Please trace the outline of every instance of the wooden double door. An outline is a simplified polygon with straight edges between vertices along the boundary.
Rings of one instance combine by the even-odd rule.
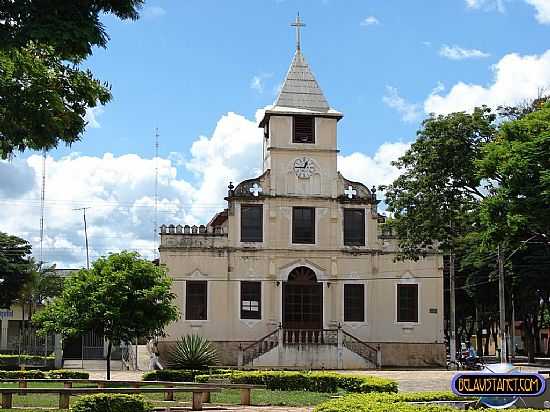
[[[303,266],[295,269],[289,274],[288,281],[283,283],[282,293],[283,295],[283,328],[288,329],[323,329],[323,284],[318,282],[314,272],[309,268]]]

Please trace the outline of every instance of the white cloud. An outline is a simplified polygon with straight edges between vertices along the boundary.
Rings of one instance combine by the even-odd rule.
[[[148,6],[143,9],[142,16],[147,19],[152,19],[164,16],[166,14],[166,10],[163,8],[159,6]]]
[[[98,118],[104,111],[104,110],[101,106],[98,106],[94,107],[90,107],[86,109],[86,113],[85,114],[84,119],[87,123],[87,126],[91,128],[100,128],[101,124],[99,123]]]
[[[147,257],[152,257],[154,250],[154,190],[155,160],[132,154],[117,156],[107,153],[101,157],[73,154],[57,159],[47,158],[46,207],[46,235],[44,241],[45,260],[64,266],[83,266],[85,259],[82,213],[72,209],[87,206],[92,207],[87,211],[88,233],[92,259],[112,251],[134,248]],[[159,203],[158,224],[205,224],[215,213],[226,207],[225,197],[230,179],[235,183],[260,174],[262,133],[256,122],[234,113],[228,113],[219,120],[211,137],[201,136],[192,145],[190,158],[172,153],[166,158],[158,158],[159,174]],[[0,231],[16,234],[32,242],[36,257],[39,252],[40,195],[42,166],[42,155],[32,155],[26,158],[18,157],[12,162],[0,161]],[[181,166],[191,171],[195,178],[187,179],[181,177]]]
[[[421,114],[420,105],[406,101],[404,98],[399,95],[397,88],[390,86],[386,86],[386,92],[382,99],[387,106],[396,110],[401,114],[402,120],[408,122],[412,122],[416,121],[420,118]]]
[[[265,81],[273,76],[271,73],[261,73],[263,74],[254,75],[250,83],[250,88],[251,88],[259,93],[263,93],[265,88]]]
[[[524,0],[529,4],[535,8],[537,13],[536,16],[537,21],[542,24],[550,24],[550,0]]]
[[[473,9],[482,9],[487,11],[494,10],[503,13],[505,12],[505,0],[465,0],[468,8]]]
[[[368,16],[360,22],[360,26],[364,26],[379,25],[380,23],[380,21],[374,16]]]
[[[476,58],[485,58],[491,56],[489,54],[477,49],[466,49],[453,44],[453,46],[443,45],[438,53],[442,56],[452,60],[460,60]]]
[[[368,187],[388,184],[392,182],[399,176],[399,172],[397,168],[391,165],[391,162],[396,160],[403,155],[410,146],[410,143],[396,142],[386,142],[380,146],[376,152],[372,157],[359,152],[355,152],[347,156],[338,156],[338,169],[346,178],[359,181],[369,186]]]
[[[526,100],[536,98],[540,90],[550,86],[550,50],[540,55],[527,55],[523,56],[515,53],[505,55],[498,63],[491,67],[494,74],[494,78],[490,85],[468,84],[461,81],[453,86],[446,95],[442,94],[442,90],[434,90],[424,103],[424,112],[429,113],[448,113],[458,111],[467,111],[484,104],[493,107],[506,104],[516,104]]]

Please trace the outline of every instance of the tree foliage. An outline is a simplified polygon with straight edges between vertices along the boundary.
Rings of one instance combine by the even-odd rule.
[[[164,326],[178,318],[178,310],[173,302],[175,296],[170,289],[172,282],[163,269],[146,260],[140,258],[136,252],[121,252],[96,260],[89,270],[83,269],[65,280],[62,294],[47,305],[44,310],[36,313],[33,319],[43,332],[61,334],[65,337],[78,336],[92,330],[101,331],[109,343],[109,359],[112,344],[132,341],[135,337],[162,335]],[[110,371],[108,358],[108,373]]]
[[[90,71],[81,69],[78,65],[92,53],[93,47],[105,47],[109,38],[100,19],[101,14],[110,13],[122,19],[136,19],[143,0],[85,0],[81,1],[59,0],[0,0],[0,158],[12,157],[16,151],[50,149],[62,142],[70,145],[81,138],[86,124],[84,117],[87,109],[106,103],[111,99],[110,87],[96,79]]]
[[[475,162],[479,157],[482,145],[493,138],[495,131],[493,124],[495,117],[488,108],[478,108],[471,114],[462,112],[428,118],[423,123],[416,140],[411,147],[394,165],[403,172],[390,186],[384,187],[388,209],[393,215],[390,224],[398,238],[402,258],[416,259],[430,250],[437,249],[447,251],[453,248],[457,239],[471,223],[470,215],[483,195],[480,189],[480,180],[476,173]]]
[[[10,307],[13,302],[18,298],[21,291],[25,284],[31,276],[33,265],[31,258],[31,245],[25,240],[15,236],[0,232],[0,279],[3,279],[0,284],[0,307],[5,308]]]

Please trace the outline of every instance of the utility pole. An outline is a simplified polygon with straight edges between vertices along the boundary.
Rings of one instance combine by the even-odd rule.
[[[82,210],[83,211],[84,231],[85,235],[85,239],[86,255],[87,269],[89,269],[89,252],[88,241],[87,230],[86,211],[88,209],[90,209],[90,207],[82,207],[84,208],[80,208],[72,209],[78,211]]]
[[[44,233],[45,211],[45,196],[46,174],[46,161],[47,159],[46,150],[43,151],[42,166],[42,176],[41,199],[41,208],[40,231],[40,264],[44,263],[43,248]]]
[[[506,311],[505,304],[504,274],[504,256],[500,246],[500,244],[497,248],[497,252],[499,284],[499,313],[500,317],[499,322],[499,333],[501,344],[501,363],[507,362],[507,346],[505,328],[505,315]]]
[[[456,329],[456,311],[455,288],[455,262],[454,253],[455,252],[451,251],[449,257],[449,268],[450,306],[450,312],[449,343],[450,361],[456,361],[456,337],[455,333]]]
[[[159,147],[159,132],[157,127],[155,130],[155,170],[154,207],[154,217],[153,240],[153,245],[154,249],[153,253],[154,257],[157,257],[158,247],[158,194],[158,183],[159,169],[158,165]]]

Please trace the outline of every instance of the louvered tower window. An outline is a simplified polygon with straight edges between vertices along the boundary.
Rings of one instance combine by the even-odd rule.
[[[315,143],[315,118],[310,116],[293,116],[293,143]]]

